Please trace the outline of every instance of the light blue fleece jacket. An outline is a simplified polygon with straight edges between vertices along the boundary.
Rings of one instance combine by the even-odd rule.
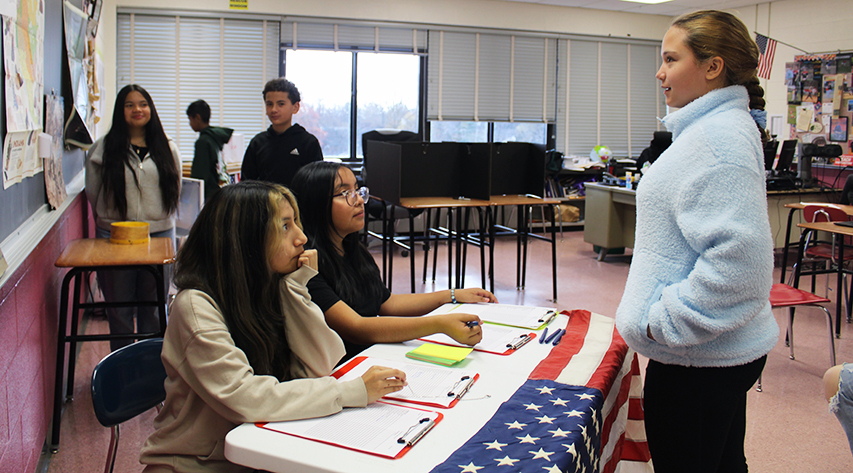
[[[662,363],[696,367],[717,367],[738,366],[755,360],[768,353],[777,343],[779,329],[771,313],[769,294],[772,283],[773,249],[767,210],[763,156],[758,129],[748,111],[748,94],[742,85],[713,90],[665,117],[662,122],[673,135],[673,143],[648,170],[638,187],[635,247],[625,290],[616,315],[616,327],[629,346],[645,356]],[[647,325],[654,339],[647,337]]]

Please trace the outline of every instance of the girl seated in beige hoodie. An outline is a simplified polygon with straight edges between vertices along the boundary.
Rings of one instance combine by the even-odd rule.
[[[339,412],[343,407],[363,406],[405,386],[405,373],[395,369],[373,368],[356,380],[341,382],[328,375],[345,353],[343,341],[326,325],[322,311],[311,301],[306,288],[307,281],[317,274],[317,252],[303,249],[305,240],[295,199],[285,187],[256,180],[222,188],[203,208],[178,256],[175,284],[181,290],[172,304],[161,357],[167,373],[165,405],[155,420],[156,431],[145,441],[140,460],[148,471],[248,471],[224,458],[224,438],[231,429],[244,422],[281,421],[323,416]]]

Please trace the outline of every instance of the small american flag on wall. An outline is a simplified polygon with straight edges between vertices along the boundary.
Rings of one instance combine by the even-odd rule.
[[[778,41],[756,32],[756,43],[760,51],[760,56],[757,71],[758,77],[769,80],[777,42]]]

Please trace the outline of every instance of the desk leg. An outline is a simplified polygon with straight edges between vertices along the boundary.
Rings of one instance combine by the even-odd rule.
[[[73,400],[73,395],[76,361],[76,349],[77,342],[76,337],[78,333],[78,322],[80,310],[79,304],[83,279],[84,274],[90,274],[86,271],[81,271],[76,274],[74,280],[74,287],[72,303],[71,322],[70,335],[68,339],[69,347],[68,370],[66,385],[66,401],[69,402]]]
[[[57,336],[57,356],[55,376],[53,413],[51,440],[51,451],[55,453],[58,451],[60,436],[60,428],[62,409],[63,380],[65,365],[65,346],[67,325],[69,284],[74,277],[79,271],[77,268],[71,268],[63,279],[60,296],[60,301],[59,324]]]
[[[555,213],[560,211],[558,207],[554,206],[551,213],[551,245],[552,267],[553,298],[553,302],[557,302],[558,297],[557,290],[557,271],[556,248],[556,238],[555,217]]]
[[[456,218],[455,241],[456,247],[455,252],[456,261],[455,276],[456,278],[454,287],[458,289],[462,287],[461,277],[462,263],[462,246],[463,242],[461,237],[462,233],[462,213],[461,209],[456,209]]]
[[[790,243],[790,233],[792,224],[792,220],[794,213],[796,209],[791,208],[789,212],[787,220],[787,224],[785,238],[785,243],[783,249],[780,283],[784,284],[785,282],[788,255],[788,251]]]
[[[516,227],[517,247],[517,269],[516,288],[518,291],[521,287],[521,267],[520,263],[522,258],[522,222],[525,218],[523,214],[524,212],[524,206],[519,205],[517,208],[517,213],[518,219]]]
[[[159,337],[164,337],[167,323],[167,296],[165,280],[165,265],[159,265],[155,272],[155,281],[159,275],[159,281],[157,281],[157,291],[159,315],[160,329]]]
[[[843,263],[844,259],[844,246],[843,235],[835,233],[836,245],[839,249],[838,265],[836,291],[836,319],[835,334],[836,338],[840,338],[842,306],[844,282],[843,283],[844,269]]]
[[[489,269],[488,269],[490,284],[490,292],[494,293],[495,288],[494,287],[494,254],[496,235],[496,230],[497,208],[488,207],[486,211],[489,221],[488,225],[489,229]]]
[[[520,289],[524,291],[526,284],[526,269],[529,250],[528,246],[529,244],[529,232],[531,231],[530,222],[532,211],[532,207],[524,205],[523,210],[524,213],[522,239],[523,243],[523,257],[521,271],[521,282]]]
[[[485,225],[486,217],[483,209],[479,207],[477,208],[479,219],[479,232],[478,236],[480,249],[481,273],[482,287],[486,289],[486,262],[485,255],[486,233],[486,227]]]
[[[415,249],[414,226],[414,217],[410,211],[408,212],[409,220],[409,242],[410,264],[410,273],[411,289],[411,293],[415,293]]]

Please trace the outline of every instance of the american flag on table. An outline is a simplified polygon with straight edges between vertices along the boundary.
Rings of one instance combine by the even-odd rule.
[[[758,77],[769,80],[772,67],[772,63],[774,58],[777,41],[759,33],[756,33],[756,43],[760,52],[759,64],[757,70]]]
[[[568,312],[569,322],[562,340],[532,372],[525,383],[502,405],[484,427],[442,463],[433,469],[432,473],[547,472],[649,473],[653,471],[646,442],[641,401],[642,384],[636,354],[630,350],[616,330],[614,319],[582,310]]]

